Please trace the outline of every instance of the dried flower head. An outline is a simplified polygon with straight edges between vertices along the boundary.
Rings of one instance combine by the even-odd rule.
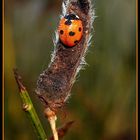
[[[62,5],[63,10],[61,18],[62,18],[66,15],[72,14],[77,15],[82,22],[83,28],[83,35],[80,41],[73,47],[67,47],[60,41],[57,31],[56,34],[55,47],[52,57],[51,61],[47,69],[43,71],[43,73],[38,77],[36,92],[39,98],[42,100],[46,107],[48,107],[55,111],[60,107],[62,107],[67,100],[69,98],[71,89],[75,80],[77,74],[85,62],[84,58],[87,50],[88,48],[90,38],[91,40],[91,36],[90,34],[92,29],[92,25],[94,17],[94,12],[92,8],[92,5],[90,0],[65,0]]]

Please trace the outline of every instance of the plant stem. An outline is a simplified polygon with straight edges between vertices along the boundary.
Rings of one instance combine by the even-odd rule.
[[[49,121],[53,134],[54,138],[54,140],[58,140],[58,135],[56,127],[56,116],[54,116],[50,118]]]
[[[53,135],[54,140],[59,140],[58,134],[56,126],[56,123],[57,117],[54,111],[53,112],[50,108],[46,108],[44,111],[45,116],[48,120],[50,124]]]
[[[23,106],[23,110],[25,111],[34,127],[34,129],[37,135],[39,140],[47,140],[47,137],[41,123],[37,114],[34,107],[32,102],[26,89],[23,85],[21,81],[21,76],[18,74],[17,69],[14,69],[14,73],[17,84],[19,88],[20,94],[21,100],[22,98]]]

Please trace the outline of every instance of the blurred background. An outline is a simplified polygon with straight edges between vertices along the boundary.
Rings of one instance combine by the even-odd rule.
[[[75,121],[67,134],[64,138],[66,140],[135,140],[135,120],[136,87],[136,59],[136,13],[136,4],[135,0],[92,0],[97,17],[94,22],[94,29],[93,33],[92,44],[89,49],[86,58],[88,65],[80,72],[74,85],[71,91],[72,95],[68,103],[60,113],[57,126],[60,126],[66,122],[71,120]],[[14,78],[12,69],[17,67],[29,92],[47,135],[50,136],[51,134],[49,125],[43,114],[43,107],[39,100],[34,93],[36,86],[36,82],[39,75],[45,69],[46,69],[50,61],[50,56],[53,49],[53,44],[54,32],[57,28],[61,11],[62,0],[5,0],[5,12],[4,35],[4,49],[5,89],[5,140],[38,140],[26,115],[22,109],[22,105],[16,83]]]

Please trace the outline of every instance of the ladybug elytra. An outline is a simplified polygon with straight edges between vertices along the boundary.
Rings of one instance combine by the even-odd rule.
[[[71,14],[64,16],[60,21],[58,29],[59,37],[62,43],[67,46],[69,47],[73,47],[74,46],[81,40],[83,33],[83,27],[82,22],[77,15]]]

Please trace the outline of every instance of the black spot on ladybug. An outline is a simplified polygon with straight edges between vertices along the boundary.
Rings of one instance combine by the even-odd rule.
[[[79,32],[81,32],[82,28],[80,26],[79,28]]]
[[[62,30],[60,30],[60,34],[63,34],[65,32]]]
[[[67,20],[65,23],[65,25],[71,25],[72,24],[71,20]]]
[[[69,34],[70,36],[74,36],[75,34],[75,32],[70,31]]]
[[[80,41],[77,40],[75,40],[74,43],[76,44]]]

